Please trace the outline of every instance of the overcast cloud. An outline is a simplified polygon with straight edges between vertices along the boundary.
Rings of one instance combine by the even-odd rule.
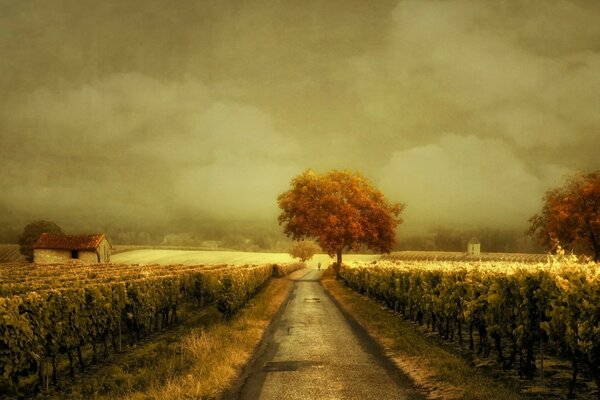
[[[407,203],[404,230],[421,230],[436,225],[523,228],[528,217],[538,211],[544,191],[560,183],[567,172],[600,168],[600,1],[309,1],[305,2],[179,1],[28,1],[0,0],[0,141],[0,223],[18,225],[32,218],[46,217],[72,229],[120,226],[165,226],[165,234],[179,231],[171,222],[189,219],[274,220],[277,214],[276,195],[287,189],[290,179],[305,169],[351,168],[367,175],[391,200]]]

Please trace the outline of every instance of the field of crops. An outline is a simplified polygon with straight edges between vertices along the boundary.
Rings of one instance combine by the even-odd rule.
[[[15,244],[0,244],[0,263],[17,262],[25,262],[25,258],[21,254],[19,250],[19,245]]]
[[[65,365],[71,375],[86,365],[98,361],[99,353],[105,356],[110,352],[120,352],[128,344],[133,345],[152,332],[159,332],[182,318],[181,309],[185,306],[199,308],[214,304],[226,319],[231,317],[274,275],[283,275],[300,268],[303,264],[274,265],[270,264],[237,266],[223,265],[77,265],[3,264],[0,268],[0,391],[9,390],[16,392],[22,387],[56,385],[61,366]]]
[[[270,253],[231,251],[210,250],[206,251],[196,250],[176,250],[154,249],[137,249],[116,254],[111,257],[111,261],[115,263],[126,264],[187,264],[210,263],[243,264],[268,263],[292,263],[296,261],[287,253]],[[350,262],[359,261],[371,261],[382,258],[378,255],[344,254],[344,261]],[[325,254],[317,254],[310,260],[310,264],[314,265],[319,262],[326,266],[334,260]]]
[[[595,391],[599,397],[600,379],[600,266],[595,263],[582,264],[565,256],[552,258],[545,264],[498,262],[434,262],[388,261],[343,267],[339,273],[349,287],[384,304],[404,318],[424,326],[447,340],[467,346],[473,353],[485,358],[495,358],[497,365],[507,371],[516,370],[521,378],[544,375],[544,357],[551,355],[570,362],[572,369],[571,379],[567,383],[571,394],[575,389],[577,375],[585,374],[595,382]],[[551,374],[547,371],[546,380]]]

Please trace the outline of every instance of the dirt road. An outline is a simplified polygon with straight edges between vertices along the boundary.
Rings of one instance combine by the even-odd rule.
[[[256,359],[248,368],[243,377],[243,382],[237,393],[228,395],[228,399],[261,400],[291,399],[378,399],[418,399],[423,398],[412,390],[411,384],[379,350],[363,331],[343,315],[336,305],[328,296],[318,281],[322,272],[310,268],[305,274],[296,280],[289,302],[274,322],[272,331],[268,334]]]

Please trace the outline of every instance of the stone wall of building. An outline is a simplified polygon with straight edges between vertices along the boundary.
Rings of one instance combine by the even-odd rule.
[[[99,262],[98,257],[98,253],[94,250],[81,250],[77,252],[77,258],[72,258],[72,250],[39,249],[34,249],[34,263],[45,264],[51,264],[73,262],[78,262],[88,264],[95,264]]]
[[[81,262],[88,264],[94,264],[98,263],[98,255],[97,255],[95,250],[80,250],[78,253],[78,260]],[[71,261],[77,261],[73,259],[72,259]]]
[[[34,263],[46,264],[63,263],[71,261],[71,251],[67,250],[43,249],[34,249]]]
[[[106,263],[110,262],[110,258],[111,252],[110,245],[106,239],[104,239],[100,244],[97,249],[98,262],[102,263]]]

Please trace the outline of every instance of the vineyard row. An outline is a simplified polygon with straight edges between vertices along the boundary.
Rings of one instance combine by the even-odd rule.
[[[227,265],[137,265],[115,264],[82,265],[78,264],[64,265],[55,264],[46,265],[31,264],[26,267],[18,265],[11,271],[11,265],[0,267],[0,278],[3,278],[0,284],[0,296],[20,295],[32,291],[38,292],[51,289],[64,289],[84,286],[88,284],[97,285],[101,283],[107,283],[122,282],[153,277],[163,277],[193,272],[200,270],[204,271],[231,268]]]
[[[176,311],[184,304],[198,308],[214,304],[227,319],[233,316],[273,275],[281,276],[300,268],[302,264],[284,265],[262,265],[238,267],[199,268],[182,268],[167,274],[168,267],[159,275],[133,279],[98,283],[88,282],[59,289],[32,291],[12,296],[0,297],[0,387],[10,387],[15,393],[20,389],[19,379],[37,377],[35,386],[48,386],[50,380],[56,386],[59,358],[68,358],[70,374],[74,376],[76,363],[82,370],[85,366],[85,349],[90,349],[92,363],[97,361],[99,351],[106,357],[109,352],[120,352],[124,341],[137,342],[150,333],[160,331],[180,318]],[[114,275],[127,274],[127,268],[121,267]],[[69,266],[71,275],[78,266]]]
[[[520,376],[532,376],[535,369],[537,353],[534,348],[536,344],[570,360],[573,368],[573,377],[569,391],[573,392],[579,365],[587,365],[596,384],[600,390],[600,268],[596,263],[579,264],[570,259],[536,266],[525,264],[501,263],[387,262],[341,268],[340,275],[349,287],[387,305],[405,318],[426,325],[448,340],[456,340],[462,344],[466,334],[470,349],[486,356],[493,350],[504,368],[510,368],[517,360]],[[474,343],[474,333],[479,337],[479,343]],[[503,353],[506,343],[510,354]]]

